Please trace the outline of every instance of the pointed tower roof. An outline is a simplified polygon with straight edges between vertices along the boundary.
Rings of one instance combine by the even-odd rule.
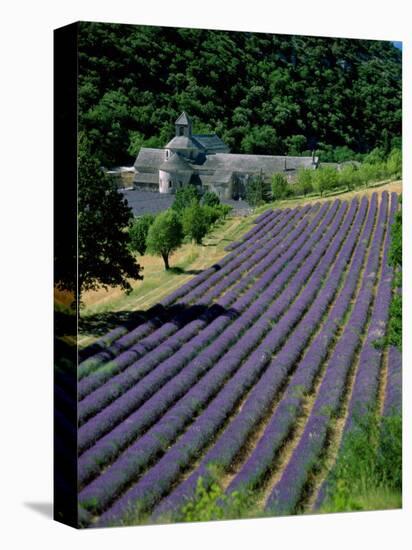
[[[176,125],[187,125],[191,124],[191,120],[190,118],[184,110],[175,122]]]

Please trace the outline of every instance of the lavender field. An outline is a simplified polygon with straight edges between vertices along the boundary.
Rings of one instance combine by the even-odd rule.
[[[100,339],[80,363],[78,374],[78,473],[80,518],[82,525],[94,527],[130,523],[153,523],[179,519],[179,510],[195,496],[200,479],[205,489],[218,479],[226,495],[246,492],[257,510],[274,516],[313,510],[321,503],[328,474],[343,435],[351,427],[355,415],[374,407],[383,415],[400,408],[400,357],[396,349],[383,350],[374,343],[385,335],[392,290],[392,270],[387,263],[391,224],[398,207],[398,195],[385,193],[348,201],[337,200],[290,209],[268,211],[257,218],[253,229],[228,248],[228,255],[158,303],[132,330],[121,326]]]

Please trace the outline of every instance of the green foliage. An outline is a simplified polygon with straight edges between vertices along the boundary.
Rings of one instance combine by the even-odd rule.
[[[171,253],[181,246],[183,239],[183,230],[181,222],[177,213],[170,209],[157,215],[152,225],[150,226],[147,237],[147,249],[149,253],[161,256],[164,262],[166,270],[170,269],[169,262],[169,257]]]
[[[264,176],[261,174],[249,178],[246,183],[246,200],[251,207],[255,207],[260,205],[270,200],[270,193],[269,184],[265,181]]]
[[[101,162],[108,166],[130,163],[141,145],[149,146],[150,139],[155,139],[155,147],[162,146],[172,137],[174,121],[184,109],[192,116],[195,131],[217,132],[236,153],[302,154],[305,150],[315,149],[323,161],[361,160],[356,156],[378,147],[398,146],[401,129],[401,53],[388,41],[273,35],[262,33],[237,33],[226,31],[81,22],[79,26],[79,125],[92,141],[93,151],[99,153]]]
[[[298,156],[302,154],[306,148],[307,142],[307,138],[303,135],[295,135],[288,137],[285,141],[287,149],[287,154],[291,156]]]
[[[252,493],[235,491],[229,495],[225,494],[220,484],[214,480],[205,481],[201,476],[197,481],[196,491],[193,499],[183,506],[179,512],[176,519],[183,522],[206,521],[229,519],[236,519],[250,517],[257,517],[263,515],[258,509],[256,505]]]
[[[314,186],[321,196],[326,192],[331,191],[337,187],[339,183],[338,173],[335,169],[329,166],[321,167],[315,171],[314,180]]]
[[[314,189],[313,183],[315,179],[315,170],[308,168],[301,168],[298,170],[297,177],[298,191],[305,196],[309,193],[311,193]]]
[[[175,196],[174,201],[172,205],[172,209],[179,213],[180,213],[186,208],[190,207],[194,202],[199,203],[200,201],[200,195],[198,190],[195,186],[191,185],[187,185],[177,190]]]
[[[233,207],[229,205],[225,204],[221,204],[214,208],[217,210],[219,214],[219,219],[225,220],[232,211],[233,209]]]
[[[203,238],[207,233],[210,227],[210,214],[208,211],[209,217],[205,212],[204,207],[194,200],[189,207],[184,208],[181,213],[181,217],[184,235],[195,242],[197,244],[201,244]]]
[[[146,214],[135,219],[129,231],[130,243],[131,249],[138,252],[144,256],[147,246],[146,242],[149,229],[153,222],[154,222],[155,216],[151,214]]]
[[[386,164],[386,169],[389,175],[399,179],[402,175],[402,153],[400,149],[393,149],[390,153],[387,159]]]
[[[220,204],[220,200],[218,195],[215,193],[211,191],[206,191],[203,196],[202,199],[202,204],[206,206],[212,206],[210,207],[216,206]]]
[[[348,190],[353,190],[359,185],[360,181],[360,177],[358,168],[352,164],[348,164],[343,167],[339,173],[339,181],[342,186],[346,186]]]
[[[289,185],[285,176],[281,173],[277,173],[272,176],[271,187],[271,191],[272,199],[276,201],[276,200],[280,200],[286,198],[290,193]]]
[[[130,291],[131,287],[128,278],[141,279],[140,269],[129,249],[129,236],[127,230],[133,217],[132,212],[127,203],[118,192],[115,183],[104,174],[97,159],[90,152],[89,145],[84,136],[80,136],[79,142],[78,165],[78,229],[79,295],[86,290],[96,289],[100,286],[105,288],[120,285],[125,291]],[[76,282],[66,280],[63,272],[60,278],[60,287],[76,292]]]
[[[393,284],[394,288],[394,292],[392,298],[390,308],[387,340],[388,344],[398,347],[398,349],[402,349],[402,296],[401,292],[402,284],[402,211],[400,210],[396,213],[394,222],[391,227],[391,242],[388,261],[395,271],[395,275]]]
[[[375,147],[370,153],[365,156],[364,161],[365,163],[370,164],[377,164],[384,161],[385,159],[385,151],[383,148],[379,147]]]
[[[373,412],[357,417],[354,428],[346,434],[335,465],[332,471],[328,497],[324,507],[325,510],[338,512],[365,509],[365,502],[370,502],[373,510],[373,498],[365,498],[368,494],[401,493],[402,487],[402,418],[398,415],[383,418],[381,422]]]

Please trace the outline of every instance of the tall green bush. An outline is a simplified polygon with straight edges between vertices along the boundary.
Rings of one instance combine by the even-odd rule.
[[[191,205],[187,207],[181,212],[181,216],[184,235],[195,242],[197,244],[201,244],[202,240],[209,230],[210,224],[208,223],[210,219],[205,212],[204,208],[195,201],[193,201]]]
[[[280,200],[286,198],[290,193],[289,186],[286,178],[282,173],[277,173],[272,176],[271,185],[271,190],[272,200],[277,201],[275,200]]]
[[[146,214],[135,219],[129,231],[130,243],[131,249],[140,253],[138,254],[144,255],[146,251],[147,245],[147,237],[149,229],[153,222],[154,222],[155,216],[151,214]]]

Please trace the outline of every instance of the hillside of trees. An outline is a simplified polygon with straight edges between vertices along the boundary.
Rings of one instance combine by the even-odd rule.
[[[193,117],[195,133],[216,132],[230,147],[232,152],[298,155],[315,148],[323,161],[336,161],[357,158],[378,146],[387,151],[400,144],[401,126],[401,53],[391,42],[368,40],[338,39],[297,36],[97,23],[79,23],[79,103],[80,129],[86,134],[95,154],[104,166],[131,164],[141,146],[162,147],[174,134],[174,121],[183,109]]]

